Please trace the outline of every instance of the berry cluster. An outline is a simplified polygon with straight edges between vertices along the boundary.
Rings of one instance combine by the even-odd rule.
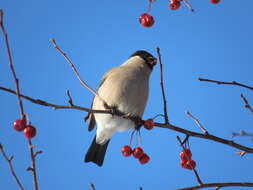
[[[121,150],[123,156],[128,157],[132,155],[133,155],[134,158],[138,159],[140,164],[146,164],[150,159],[150,157],[145,153],[144,152],[142,148],[141,147],[137,147],[133,149],[130,146],[126,145],[122,147]]]
[[[185,148],[181,151],[180,156],[180,163],[181,167],[187,169],[191,170],[195,168],[196,167],[196,163],[193,159],[192,161],[192,154],[190,150],[190,149]]]
[[[24,136],[28,139],[29,139],[33,138],[36,134],[36,128],[34,127],[30,124],[26,124],[25,120],[23,119],[19,119],[15,121],[14,120],[13,127],[14,129],[19,132],[23,131]]]
[[[149,0],[149,4],[147,12],[140,15],[139,20],[139,22],[142,26],[147,27],[151,27],[155,22],[154,18],[149,13],[151,9],[151,4],[154,3],[154,0]],[[179,9],[180,5],[181,7],[181,2],[184,2],[186,6],[190,7],[190,8],[193,12],[193,9],[192,9],[190,4],[185,0],[170,0],[169,3],[169,7],[171,10],[175,10]],[[221,1],[219,0],[211,0],[209,1],[213,4],[217,4]]]

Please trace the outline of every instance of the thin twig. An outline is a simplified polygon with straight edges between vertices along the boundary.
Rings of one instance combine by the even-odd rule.
[[[5,43],[7,52],[9,67],[10,65],[10,69],[13,76],[16,87],[16,92],[15,94],[17,95],[20,112],[20,116],[26,123],[26,117],[24,111],[23,104],[21,98],[20,90],[19,85],[19,81],[16,75],[12,61],[12,58],[9,44],[8,40],[8,36],[3,24],[3,11],[4,10],[0,9],[0,26],[3,33]],[[38,190],[38,184],[35,163],[35,159],[33,151],[33,146],[31,140],[28,140],[30,154],[31,156],[33,170],[32,171],[34,187],[34,190]]]
[[[205,188],[216,187],[220,188],[223,187],[253,187],[253,183],[247,182],[231,182],[233,183],[227,182],[223,182],[225,183],[209,183],[195,186],[184,188],[176,189],[179,190],[193,190]]]
[[[190,166],[194,173],[197,181],[199,184],[200,185],[204,184],[203,183],[201,179],[200,178],[198,173],[194,167],[193,168],[191,164]],[[181,140],[179,136],[176,137],[179,142],[181,147],[182,147],[183,150],[185,150],[184,145]]]
[[[54,39],[50,39],[50,41],[53,45],[54,49],[56,49],[64,58],[71,67],[82,86],[86,87],[86,88],[101,100],[106,107],[109,107],[107,103],[100,97],[96,91],[91,88],[88,84],[84,82],[79,74],[71,60],[68,58],[67,54],[62,51],[56,43]]]
[[[194,12],[195,11],[191,5],[187,0],[180,0],[183,1],[186,6],[190,11]]]
[[[169,122],[167,110],[167,103],[164,89],[163,78],[163,67],[161,58],[160,49],[158,46],[156,49],[158,57],[160,68],[160,84],[162,92],[163,101],[164,107],[164,115],[165,123],[168,124],[169,124]]]
[[[193,137],[205,139],[217,142],[223,144],[224,144],[231,147],[236,148],[240,150],[244,151],[247,153],[253,153],[253,149],[249,147],[236,143],[233,141],[225,139],[209,134],[208,135],[201,133],[199,133],[187,130],[177,126],[171,124],[167,125],[169,124],[158,123],[154,123],[154,126],[168,129],[179,132],[180,133],[184,133],[182,134],[188,135]]]
[[[25,190],[17,176],[14,169],[12,163],[13,157],[12,155],[9,159],[8,157],[4,150],[2,145],[0,143],[0,151],[1,151],[4,158],[7,162],[9,166],[9,168],[13,177],[14,177],[16,182],[21,190]]]
[[[235,81],[228,82],[222,81],[213,80],[209,79],[202,78],[198,78],[199,81],[201,81],[215,83],[221,85],[231,85],[240,86],[246,88],[250,90],[253,90],[253,87],[240,83],[239,83]]]
[[[34,145],[33,145],[31,140],[29,138],[28,142],[30,153],[32,164],[32,168],[31,166],[32,170],[31,169],[33,176],[33,178],[34,190],[38,190],[38,183],[37,179],[36,164],[34,151],[33,147],[34,149]]]
[[[242,130],[238,133],[233,132],[231,135],[232,139],[233,137],[242,136],[251,137],[251,140],[253,140],[253,134],[245,132],[246,131]]]
[[[185,114],[193,120],[204,134],[208,134],[208,132],[201,124],[198,119],[193,116],[189,111],[186,111]]]
[[[243,101],[245,109],[246,108],[247,109],[253,114],[253,110],[248,101],[241,92],[241,95],[240,96]]]
[[[43,151],[41,149],[40,151],[36,151],[34,154],[35,159],[38,155],[43,153]]]
[[[92,183],[90,183],[89,186],[90,186],[92,190],[96,190],[95,185]]]
[[[68,99],[69,105],[73,106],[73,102],[72,98],[70,94],[70,91],[68,89],[67,92],[66,92],[69,99],[69,101]]]
[[[14,80],[16,87],[16,93],[18,101],[20,114],[20,118],[25,120],[26,121],[24,112],[23,105],[20,95],[19,81],[16,75],[12,61],[12,58],[9,43],[8,39],[8,35],[5,29],[3,22],[3,14],[4,14],[2,9],[0,9],[0,25],[3,35],[6,48],[8,59],[8,63]]]
[[[253,149],[236,143],[230,140],[228,140],[209,134],[207,135],[205,134],[187,130],[177,126],[170,124],[159,123],[155,123],[153,124],[157,127],[164,128],[179,132],[190,136],[199,138],[206,139],[220,143],[233,147],[246,152],[247,153],[253,153]],[[118,116],[125,116],[125,114],[123,113],[113,113],[109,110],[94,110],[86,108],[79,106],[62,105],[58,105],[46,102],[44,100],[34,99],[28,96],[22,95],[21,93],[21,97],[26,99],[34,103],[39,105],[52,107],[56,109],[72,109],[79,110],[87,112],[100,113],[110,114],[114,114]],[[15,91],[6,88],[0,87],[0,90],[3,90],[10,93],[15,94]],[[135,119],[130,117],[129,119]]]

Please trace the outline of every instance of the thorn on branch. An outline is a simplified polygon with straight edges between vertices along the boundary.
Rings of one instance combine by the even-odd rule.
[[[32,171],[33,173],[34,169],[31,167],[29,167],[25,170],[28,171]]]
[[[73,104],[72,96],[71,98],[70,91],[68,89],[67,92],[66,91],[68,98],[68,102],[71,106],[75,106]]]
[[[253,114],[253,110],[248,101],[241,92],[241,95],[240,96],[244,104],[244,107],[247,109]]]
[[[37,156],[42,153],[44,152],[41,150],[40,151],[36,151],[34,154],[35,159],[36,157]]]

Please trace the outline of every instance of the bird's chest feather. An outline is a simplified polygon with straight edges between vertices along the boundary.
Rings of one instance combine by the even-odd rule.
[[[107,78],[102,87],[98,92],[101,97],[111,106],[115,106],[121,111],[126,113],[130,113],[135,115],[142,116],[146,103],[148,96],[148,92],[149,88],[148,83],[148,75],[143,75],[143,73],[138,71],[120,72],[120,71]]]

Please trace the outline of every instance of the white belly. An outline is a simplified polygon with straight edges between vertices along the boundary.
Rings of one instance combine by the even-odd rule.
[[[131,120],[122,118],[117,116],[113,116],[109,114],[95,114],[95,118],[97,123],[97,135],[96,139],[97,143],[102,144],[103,144],[109,140],[115,132],[121,132],[135,127],[134,123]]]

